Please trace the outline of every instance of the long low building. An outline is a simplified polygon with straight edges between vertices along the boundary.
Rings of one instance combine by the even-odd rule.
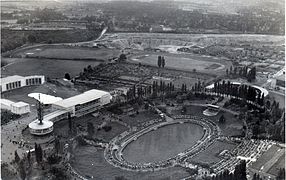
[[[24,76],[15,75],[14,76],[10,76],[2,78],[1,79],[1,87],[0,91],[3,92],[11,90],[16,89],[27,86],[36,85],[44,84],[45,80],[44,76],[38,75],[30,76],[22,77]]]
[[[14,102],[7,99],[1,99],[1,109],[5,109],[10,111],[15,114],[20,114],[18,115],[29,113],[30,111],[30,105],[27,103],[21,101],[19,102]]]
[[[55,109],[62,109],[67,111],[71,113],[71,116],[76,116],[78,117],[92,112],[107,104],[109,104],[112,98],[112,97],[109,92],[102,91],[100,90],[92,89],[81,94],[53,103],[52,106]]]
[[[105,105],[109,104],[112,98],[112,97],[109,92],[102,91],[100,90],[92,89],[81,94],[62,100],[52,103],[52,106],[53,112],[52,112],[48,114],[43,117],[43,125],[39,124],[39,120],[37,119],[29,124],[30,133],[36,135],[44,135],[49,133],[53,131],[53,123],[66,118],[70,115],[69,114],[73,117],[79,117],[93,112],[98,110],[104,106]],[[45,123],[48,122],[50,123]]]

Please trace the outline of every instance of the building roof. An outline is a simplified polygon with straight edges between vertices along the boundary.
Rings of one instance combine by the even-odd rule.
[[[23,76],[15,75],[11,76],[9,76],[7,77],[1,78],[1,84],[4,84],[12,82],[18,81],[24,78]]]
[[[28,96],[33,98],[39,101],[44,104],[51,104],[55,102],[63,100],[61,97],[56,97],[54,96],[41,93],[31,93],[29,94],[28,95]]]
[[[29,129],[30,128],[34,130],[41,130],[49,128],[53,126],[53,122],[49,121],[43,121],[42,120],[43,124],[39,124],[39,121],[38,120],[34,120],[36,121],[32,121],[29,125]]]
[[[1,106],[2,104],[8,106],[12,106],[10,105],[16,103],[7,99],[1,99]]]
[[[83,93],[66,99],[53,103],[53,104],[64,108],[68,108],[74,106],[78,104],[84,104],[91,101],[98,99],[105,95],[109,95],[111,99],[111,97],[110,93],[100,90],[93,89],[88,91],[87,91]]]
[[[22,107],[29,106],[29,104],[21,101],[13,104],[12,105],[12,106],[17,107]]]
[[[1,79],[1,84],[4,84],[12,82],[19,81],[26,78],[41,78],[45,76],[41,75],[37,75],[25,76],[13,75],[14,76],[10,76],[2,78]]]

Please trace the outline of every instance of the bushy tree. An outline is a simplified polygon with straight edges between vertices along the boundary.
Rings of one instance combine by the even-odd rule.
[[[59,153],[60,149],[60,142],[59,137],[56,137],[54,143],[54,147],[57,155]]]
[[[162,66],[162,57],[160,56],[158,56],[157,64],[159,68]]]
[[[120,53],[119,60],[120,62],[125,61],[127,59],[126,55],[122,53],[121,55]]]
[[[27,40],[31,43],[35,43],[37,39],[36,38],[34,35],[28,35]]]
[[[37,163],[40,164],[42,162],[43,158],[43,152],[41,146],[35,143],[35,154]]]
[[[95,129],[93,123],[89,122],[87,124],[87,132],[89,137],[92,137],[94,135],[95,131]]]
[[[162,58],[161,66],[164,68],[166,63],[165,60],[164,55]]]
[[[22,180],[25,180],[27,175],[24,161],[25,160],[21,160],[19,164],[19,168],[18,166],[19,170],[19,174]]]
[[[15,162],[18,163],[20,162],[20,158],[17,152],[17,151],[16,149],[14,153],[15,155]]]
[[[69,73],[65,73],[65,74],[64,78],[68,80],[71,80],[71,77]]]
[[[225,119],[224,115],[220,115],[222,116],[219,118],[219,123],[224,123],[226,119]]]
[[[280,168],[278,174],[276,178],[276,180],[285,180],[285,168]]]

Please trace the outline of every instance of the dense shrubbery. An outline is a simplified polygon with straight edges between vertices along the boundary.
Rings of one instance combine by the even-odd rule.
[[[1,53],[6,52],[12,50],[25,44],[26,43],[49,43],[49,44],[54,43],[68,43],[73,42],[86,41],[94,39],[99,35],[100,31],[75,30],[63,31],[13,31],[5,29],[2,29],[1,38]],[[30,41],[33,39],[33,41],[31,42]]]
[[[241,163],[235,166],[235,169],[233,173],[232,173],[227,170],[226,170],[218,175],[211,178],[208,178],[208,180],[247,180],[246,169],[246,163],[245,161],[241,161]]]
[[[105,132],[111,131],[112,129],[112,127],[110,126],[105,126],[101,128],[104,129]]]

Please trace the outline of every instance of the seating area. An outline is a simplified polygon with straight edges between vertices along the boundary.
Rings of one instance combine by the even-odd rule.
[[[255,160],[265,151],[266,151],[272,146],[272,142],[271,141],[263,140],[243,140],[234,150],[233,148],[232,154],[233,156],[228,159],[224,159],[210,167],[218,174],[226,169],[227,169],[231,172],[234,171],[235,166],[242,160],[246,160],[247,166],[248,166]]]

